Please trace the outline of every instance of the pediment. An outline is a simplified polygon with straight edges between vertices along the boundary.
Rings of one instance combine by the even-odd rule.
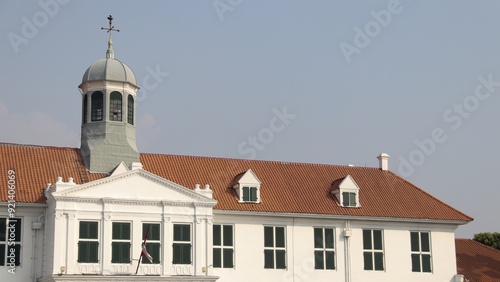
[[[53,196],[59,200],[66,198],[77,199],[110,199],[134,201],[148,201],[189,202],[200,202],[215,205],[216,200],[212,199],[185,187],[141,169],[129,171],[119,174],[114,173],[108,177],[52,193]]]
[[[261,182],[257,177],[254,172],[250,169],[249,169],[244,173],[243,173],[239,179],[236,181],[240,184],[249,184],[260,185],[261,183]]]
[[[340,183],[339,182],[338,189],[347,190],[359,190],[359,187],[352,177],[351,175],[347,175]]]

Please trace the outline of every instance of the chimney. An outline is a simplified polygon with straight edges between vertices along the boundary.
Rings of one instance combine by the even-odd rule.
[[[381,153],[377,158],[379,161],[379,168],[384,171],[388,171],[388,165],[389,167],[388,161],[390,157],[389,155],[385,153]]]

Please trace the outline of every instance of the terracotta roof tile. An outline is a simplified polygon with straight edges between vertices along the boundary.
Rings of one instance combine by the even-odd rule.
[[[478,282],[496,282],[500,281],[500,251],[492,248],[470,239],[456,239],[455,242],[456,251],[457,269],[458,274],[464,275],[465,281]]]
[[[197,184],[209,184],[218,202],[214,209],[225,210],[319,214],[428,219],[470,221],[472,218],[443,203],[390,171],[383,171],[377,168],[301,163],[189,156],[154,154],[143,154],[141,159],[144,169],[191,189]],[[66,181],[69,176],[78,184],[103,178],[106,174],[89,173],[84,166],[79,149],[7,144],[0,144],[0,178],[7,179],[8,168],[16,170],[17,202],[44,202],[43,190],[49,182],[54,182],[59,175]],[[236,193],[233,188],[235,178],[250,168],[261,181],[261,204],[239,203]],[[343,178],[350,174],[360,188],[359,194],[360,208],[341,207],[334,195],[330,194],[333,182]],[[0,200],[5,201],[7,197],[6,180],[0,183]]]

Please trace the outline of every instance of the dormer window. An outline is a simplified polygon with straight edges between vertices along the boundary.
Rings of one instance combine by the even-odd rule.
[[[359,190],[360,190],[358,186],[354,180],[351,175],[347,175],[347,176],[341,179],[337,180],[333,182],[332,187],[331,193],[335,195],[339,203],[343,207],[360,207],[359,198]]]
[[[236,179],[237,183],[233,187],[237,193],[240,203],[261,203],[260,196],[260,189],[261,183],[251,169],[250,169],[243,173]]]

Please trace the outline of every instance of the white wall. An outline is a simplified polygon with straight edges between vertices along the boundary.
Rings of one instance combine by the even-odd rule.
[[[346,240],[343,234],[346,221],[337,219],[325,219],[240,215],[221,214],[215,211],[214,224],[234,224],[235,248],[235,267],[231,269],[213,268],[213,274],[220,277],[219,282],[240,281],[346,281]],[[451,281],[456,273],[456,268],[454,242],[454,230],[456,226],[437,224],[400,223],[394,222],[350,220],[352,235],[349,239],[350,270],[351,281]],[[286,226],[287,246],[287,270],[264,269],[263,241],[264,225]],[[336,270],[314,270],[314,240],[313,227],[335,227]],[[383,229],[385,267],[384,271],[364,271],[362,233],[362,228],[369,229]],[[412,273],[411,268],[410,243],[410,231],[429,231],[431,235],[432,261],[433,273]]]

